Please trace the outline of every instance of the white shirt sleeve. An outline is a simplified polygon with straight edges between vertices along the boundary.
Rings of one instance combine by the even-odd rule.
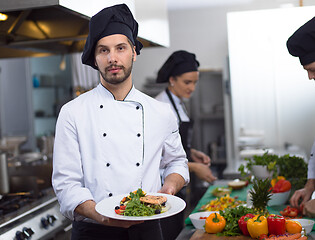
[[[174,173],[178,173],[183,177],[185,181],[186,186],[189,182],[189,176],[188,161],[184,149],[182,145],[181,139],[176,121],[173,114],[171,115],[172,119],[169,121],[171,126],[169,126],[172,130],[170,135],[166,138],[163,147],[162,158],[160,168],[164,169],[162,176],[163,181],[169,174]]]
[[[74,211],[77,206],[85,201],[93,199],[93,197],[89,189],[83,187],[84,185],[84,180],[79,143],[78,143],[76,130],[74,122],[68,112],[68,108],[63,107],[59,115],[56,126],[55,142],[54,144],[53,169],[52,182],[61,207],[60,211],[63,215],[71,220],[83,220],[82,216],[75,217]]]

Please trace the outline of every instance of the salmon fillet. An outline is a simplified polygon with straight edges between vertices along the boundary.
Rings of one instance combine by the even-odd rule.
[[[159,196],[147,195],[145,196],[140,198],[140,202],[141,201],[145,203],[157,205],[159,205],[167,201],[167,198],[164,196]]]

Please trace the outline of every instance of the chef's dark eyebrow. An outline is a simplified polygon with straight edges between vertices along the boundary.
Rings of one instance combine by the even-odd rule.
[[[96,46],[97,50],[99,48],[108,48],[108,46],[106,45],[101,44]],[[115,47],[126,46],[129,44],[127,43],[120,43],[115,46]]]

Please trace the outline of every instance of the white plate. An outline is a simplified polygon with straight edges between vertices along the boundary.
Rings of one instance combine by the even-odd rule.
[[[129,194],[124,194],[112,197],[107,198],[97,203],[95,208],[97,212],[104,216],[115,219],[122,220],[136,221],[151,220],[164,218],[169,217],[178,213],[185,209],[186,205],[185,201],[178,197],[171,195],[160,193],[147,193],[147,195],[163,196],[167,197],[166,207],[170,209],[167,211],[163,213],[150,216],[137,217],[129,216],[125,216],[119,215],[115,213],[115,206],[119,206],[120,202],[123,198],[124,197],[128,195]]]

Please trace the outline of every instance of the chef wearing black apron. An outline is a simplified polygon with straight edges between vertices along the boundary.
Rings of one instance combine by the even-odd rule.
[[[308,21],[304,24],[292,34],[287,41],[287,47],[290,54],[296,57],[299,57],[300,62],[303,67],[307,72],[309,80],[315,80],[315,17],[314,17]],[[290,199],[290,203],[293,207],[300,208],[304,209],[303,214],[307,212],[311,214],[315,212],[313,208],[311,211],[311,208],[315,202],[314,195],[315,197],[315,141],[312,147],[310,156],[308,164],[308,179],[306,184],[303,188],[296,191]],[[308,216],[311,217],[311,215]]]
[[[195,55],[186,51],[176,51],[166,61],[159,71],[156,81],[158,83],[163,83],[168,82],[169,86],[162,92],[156,96],[157,100],[171,104],[174,113],[178,119],[179,129],[183,146],[186,152],[187,157],[190,162],[189,164],[193,162],[193,159],[191,155],[192,150],[191,146],[193,129],[193,120],[189,118],[183,102],[183,98],[189,98],[194,89],[199,77],[198,66],[199,68],[199,63],[196,59]],[[172,240],[176,238],[183,226],[184,219],[183,213],[182,213],[162,221],[162,229],[164,233],[164,239],[168,239]],[[205,162],[193,163],[202,165],[206,170],[211,179],[208,181],[212,181],[216,179],[212,174],[209,168],[210,158],[202,152],[193,149],[195,153],[197,152],[201,159],[206,159]],[[178,196],[185,200],[186,196],[185,197],[186,188],[179,192]],[[193,180],[193,176],[191,176],[191,183]]]

